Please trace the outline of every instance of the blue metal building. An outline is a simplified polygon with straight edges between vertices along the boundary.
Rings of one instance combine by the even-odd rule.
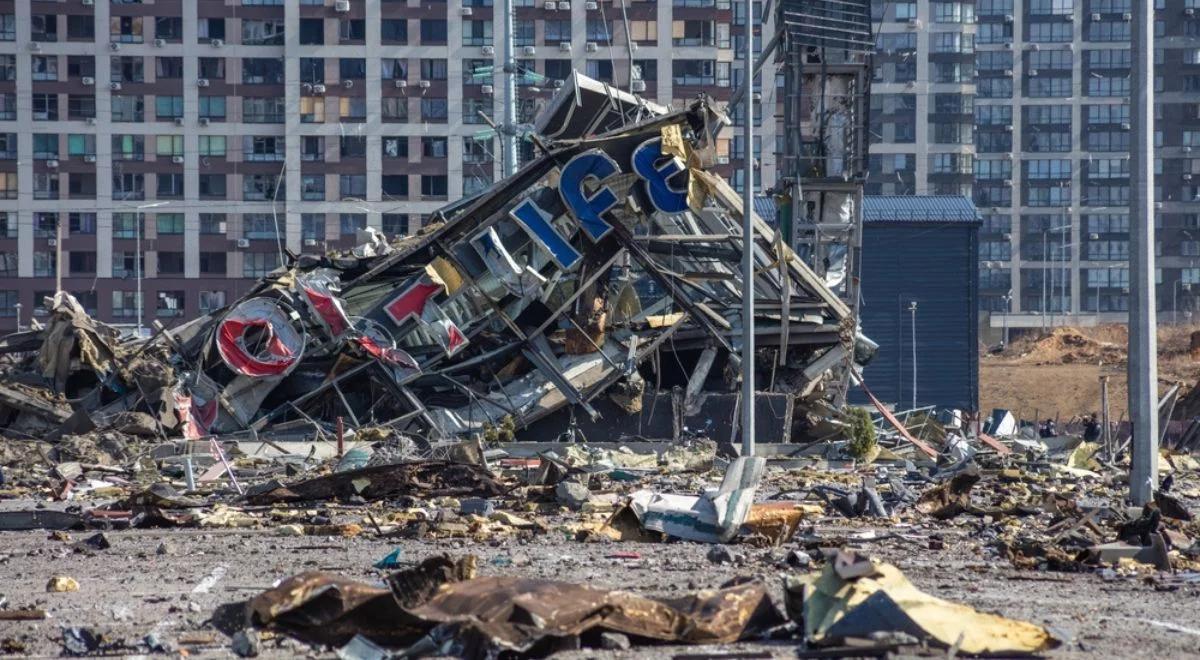
[[[860,319],[864,333],[880,346],[863,373],[866,384],[879,399],[900,409],[930,405],[974,411],[978,409],[978,234],[981,218],[970,199],[959,196],[866,196],[864,202]],[[851,402],[866,403],[865,394],[852,388]]]

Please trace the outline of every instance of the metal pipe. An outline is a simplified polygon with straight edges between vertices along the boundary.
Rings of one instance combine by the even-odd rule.
[[[743,85],[747,92],[743,95],[744,109],[744,139],[745,145],[743,165],[744,175],[742,229],[743,246],[742,273],[744,286],[742,312],[743,325],[741,358],[742,392],[741,426],[742,434],[742,456],[753,456],[755,443],[755,388],[754,377],[755,325],[754,249],[753,200],[754,196],[753,141],[754,98],[753,89],[754,64],[753,49],[753,0],[745,0],[745,44],[744,63],[745,79]]]
[[[501,144],[502,160],[502,176],[507,177],[514,175],[517,167],[516,122],[516,105],[515,62],[513,58],[514,24],[513,0],[502,0],[501,4],[503,15],[502,50],[503,64],[502,68],[503,84],[504,121],[499,132]]]
[[[911,323],[911,342],[912,364],[912,409],[917,408],[917,350],[916,327],[915,321],[917,308],[917,301],[910,301],[909,307]]]
[[[1155,2],[1137,2],[1132,5],[1132,68],[1131,114],[1132,123],[1130,216],[1131,220],[1131,306],[1129,322],[1128,403],[1132,425],[1132,457],[1130,479],[1130,499],[1135,506],[1152,501],[1158,469],[1157,350],[1155,303],[1154,155],[1153,150],[1154,120],[1154,82],[1153,63]]]

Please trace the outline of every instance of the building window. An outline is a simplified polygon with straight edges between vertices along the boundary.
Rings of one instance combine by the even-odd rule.
[[[394,236],[405,236],[410,234],[409,214],[392,214],[386,213],[382,214],[381,225],[381,230],[385,235]]]
[[[325,120],[325,102],[324,97],[317,97],[305,96],[300,98],[300,118],[302,123],[323,123]]]
[[[115,317],[134,317],[138,312],[138,303],[135,291],[112,291],[112,312]],[[117,268],[114,265],[114,274]]]
[[[143,214],[135,213],[120,212],[113,214],[113,226],[112,235],[114,239],[135,239],[139,234],[143,228],[144,218]]]
[[[182,173],[158,173],[156,176],[156,196],[159,198],[175,198],[182,197],[184,193],[184,178]]]
[[[199,257],[199,270],[201,274],[210,275],[216,275],[225,276],[227,268],[227,254],[224,252],[200,252]]]
[[[139,16],[114,16],[110,18],[110,40],[115,42],[126,43],[141,43],[144,41],[143,36],[143,18]]]
[[[422,45],[444,45],[447,41],[447,21],[444,19],[420,19],[420,39]]]
[[[279,196],[284,196],[283,187],[283,179],[277,175],[269,174],[248,174],[243,176],[243,200],[248,201],[270,201]]]
[[[208,314],[220,309],[226,305],[226,291],[199,291],[198,299],[199,301],[199,310],[201,314]]]
[[[366,101],[365,97],[341,97],[339,100],[339,117],[343,120],[362,121],[367,117]]]
[[[198,180],[199,193],[201,197],[213,199],[227,199],[227,186],[226,175],[222,174],[200,174]]]
[[[184,232],[184,215],[180,213],[160,213],[156,215],[156,232],[160,235],[182,235]]]
[[[199,230],[200,235],[224,235],[226,232],[226,218],[224,213],[200,213],[199,218],[200,225]]]
[[[176,317],[183,316],[185,309],[185,291],[158,291],[156,298],[156,316],[161,317]]]
[[[409,183],[407,174],[399,175],[383,175],[381,179],[382,192],[385,199],[407,199],[409,195]]]
[[[385,19],[381,21],[381,43],[389,45],[403,45],[407,44],[408,38],[408,25],[406,19]]]
[[[324,174],[313,174],[311,175],[303,175],[301,180],[302,192],[302,199],[308,201],[325,201],[325,178]]]
[[[366,175],[360,175],[344,174],[339,176],[339,192],[340,198],[344,200],[349,198],[356,199],[365,199],[366,195]]]
[[[58,134],[46,134],[36,133],[32,135],[33,141],[33,157],[37,160],[57,159],[59,155]]]
[[[34,93],[32,96],[32,113],[34,121],[57,121],[59,117],[58,108],[58,95],[50,93]],[[115,114],[113,119],[116,120]]]
[[[408,158],[409,153],[408,144],[408,138],[405,136],[391,136],[382,138],[383,158]]]
[[[463,46],[478,47],[493,45],[493,22],[489,20],[467,20],[462,22],[462,28]],[[567,42],[570,38],[569,21],[550,21],[545,21],[548,43],[550,39],[551,23],[567,22]]]
[[[226,97],[222,96],[198,96],[198,117],[212,121],[224,121],[226,118]]]
[[[445,198],[448,194],[448,177],[445,175],[421,175],[421,193],[423,198]]]
[[[111,104],[112,120],[115,122],[123,122],[142,123],[144,120],[144,99],[141,95],[135,96],[129,96],[113,95],[111,98]]]
[[[96,232],[96,214],[89,212],[72,212],[68,214],[69,220],[68,225],[70,234],[75,235],[94,235]]]
[[[32,81],[58,81],[58,58],[55,54],[50,56],[31,56]]]
[[[184,253],[177,251],[159,251],[157,254],[157,272],[161,275],[182,275],[184,272]]]
[[[55,173],[35,173],[33,175],[33,191],[34,199],[41,199],[46,200],[59,199],[59,175]]]
[[[354,236],[358,230],[365,229],[367,225],[367,218],[366,214],[354,213],[342,213],[339,217],[339,231],[342,236]]]
[[[165,157],[183,156],[184,150],[184,137],[181,135],[160,135],[155,137],[156,143],[156,156]]]
[[[305,213],[301,215],[301,231],[303,240],[325,241],[325,218],[324,214]]]
[[[198,137],[198,143],[199,155],[203,157],[211,157],[226,158],[227,146],[226,136],[218,136],[202,135]]]

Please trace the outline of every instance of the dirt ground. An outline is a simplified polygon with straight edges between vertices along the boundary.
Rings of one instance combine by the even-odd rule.
[[[547,535],[527,544],[509,540],[481,543],[458,541],[392,542],[364,537],[345,539],[276,536],[272,530],[138,530],[108,532],[113,547],[91,555],[72,552],[70,543],[50,539],[45,532],[5,532],[0,553],[0,598],[7,598],[9,609],[32,607],[47,609],[51,618],[37,622],[0,622],[0,652],[9,657],[60,657],[63,653],[61,627],[83,626],[104,634],[115,646],[111,655],[147,654],[144,638],[151,633],[168,648],[201,658],[231,657],[229,638],[210,621],[236,609],[225,607],[261,592],[277,580],[304,570],[323,570],[369,581],[382,575],[370,565],[396,547],[403,549],[403,560],[414,563],[435,553],[479,554],[482,574],[513,574],[559,579],[668,596],[699,588],[714,587],[735,576],[758,576],[774,587],[774,598],[781,599],[780,576],[789,570],[779,561],[787,550],[733,546],[740,565],[714,564],[705,558],[710,546],[695,544],[580,543]],[[1104,579],[1098,575],[1019,571],[996,559],[974,539],[977,523],[968,519],[950,528],[938,526],[946,549],[932,550],[920,539],[934,527],[871,527],[827,518],[812,531],[824,536],[858,535],[857,546],[896,564],[920,587],[937,596],[962,602],[984,610],[1045,625],[1068,642],[1049,657],[1194,657],[1200,653],[1200,625],[1194,611],[1200,585],[1160,592],[1134,578]],[[573,652],[557,657],[796,657],[796,642],[765,642],[703,647],[636,647],[630,652]],[[263,657],[335,657],[333,650],[315,651],[288,638],[267,636],[262,643]],[[46,581],[54,575],[70,575],[81,584],[78,593],[45,593]],[[639,560],[606,558],[616,550],[639,552]],[[863,539],[873,531],[885,541]],[[9,500],[4,508],[30,504]],[[158,545],[167,544],[167,554],[157,554]],[[910,539],[886,538],[898,532]]]
[[[986,413],[995,408],[1011,409],[1022,419],[1043,419],[1049,417],[1064,419],[1100,411],[1100,376],[1109,375],[1110,416],[1115,421],[1127,416],[1126,351],[1128,337],[1126,327],[1109,325],[1092,328],[1058,328],[1046,336],[1033,335],[1017,339],[1000,354],[983,354],[980,361],[980,407]],[[1200,378],[1200,362],[1193,359],[1190,350],[1190,334],[1200,330],[1200,326],[1165,326],[1159,330],[1159,371],[1160,389],[1164,391],[1177,381],[1190,390]]]

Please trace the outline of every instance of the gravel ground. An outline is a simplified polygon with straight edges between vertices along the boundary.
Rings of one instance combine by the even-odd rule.
[[[210,622],[215,610],[255,595],[279,579],[304,570],[324,570],[370,581],[381,574],[370,565],[396,547],[402,548],[404,561],[415,562],[435,553],[479,554],[481,574],[519,574],[637,590],[650,595],[675,595],[697,588],[714,587],[735,576],[756,575],[766,580],[780,598],[781,558],[788,548],[770,550],[735,545],[736,565],[715,564],[705,559],[710,546],[695,544],[580,543],[545,535],[524,544],[510,538],[483,543],[464,541],[398,541],[369,538],[280,537],[270,529],[258,530],[137,530],[108,532],[113,547],[90,554],[74,552],[71,544],[90,533],[72,533],[72,541],[53,540],[47,532],[9,532],[0,534],[0,598],[7,598],[9,608],[45,608],[50,618],[37,622],[0,622],[0,652],[16,657],[57,657],[64,654],[61,627],[80,626],[95,630],[117,645],[110,655],[148,654],[143,638],[150,632],[173,649],[185,649],[190,657],[231,657],[229,638]],[[1134,577],[1106,581],[1099,575],[1017,571],[1005,563],[986,558],[964,526],[943,532],[946,548],[931,551],[922,540],[858,540],[856,545],[899,566],[917,585],[931,593],[988,611],[1045,625],[1070,641],[1050,657],[1194,657],[1200,654],[1200,617],[1195,612],[1200,585],[1164,592]],[[684,654],[795,657],[796,643],[748,643],[719,647],[641,647],[625,653],[574,652],[561,657],[674,657]],[[333,653],[268,635],[261,646],[264,657],[333,657]],[[46,582],[54,575],[70,575],[81,584],[77,593],[46,593]],[[822,535],[865,531],[861,528],[817,527]],[[641,559],[612,559],[605,556],[617,550],[639,552]],[[903,531],[913,539],[933,529],[909,528]],[[9,501],[3,508],[19,508],[20,503]]]

